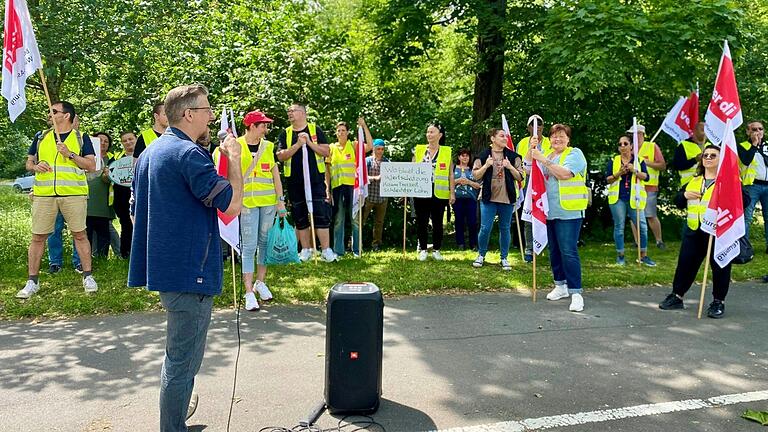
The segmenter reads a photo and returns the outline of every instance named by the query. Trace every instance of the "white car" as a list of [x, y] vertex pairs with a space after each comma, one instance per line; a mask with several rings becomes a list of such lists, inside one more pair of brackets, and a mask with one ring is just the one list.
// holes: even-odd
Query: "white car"
[[16, 178], [12, 186], [15, 192], [20, 193], [31, 190], [33, 186], [34, 180], [34, 174], [29, 173], [22, 177]]

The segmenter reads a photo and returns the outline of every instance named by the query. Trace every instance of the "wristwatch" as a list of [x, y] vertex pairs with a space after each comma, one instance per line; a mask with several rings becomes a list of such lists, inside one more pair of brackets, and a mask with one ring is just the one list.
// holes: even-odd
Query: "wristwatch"
[[75, 153], [73, 152], [71, 152], [68, 157], [71, 160], [73, 160], [75, 156]]
[[279, 201], [283, 202], [285, 201], [285, 197], [283, 196], [279, 196], [278, 199]]

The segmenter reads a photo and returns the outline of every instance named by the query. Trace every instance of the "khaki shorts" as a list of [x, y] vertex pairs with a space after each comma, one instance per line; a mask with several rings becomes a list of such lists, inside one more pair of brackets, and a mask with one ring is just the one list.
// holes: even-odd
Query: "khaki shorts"
[[53, 196], [32, 196], [32, 233], [40, 235], [51, 234], [54, 230], [55, 222], [59, 212], [61, 212], [68, 226], [70, 231], [74, 233], [86, 230], [87, 202], [87, 196], [82, 196], [63, 196], [59, 197]]

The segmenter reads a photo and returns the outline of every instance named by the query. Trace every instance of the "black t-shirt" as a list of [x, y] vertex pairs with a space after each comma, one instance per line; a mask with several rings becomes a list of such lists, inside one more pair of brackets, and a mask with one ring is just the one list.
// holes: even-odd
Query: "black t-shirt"
[[[142, 152], [146, 149], [146, 145], [143, 134], [139, 134], [139, 136], [135, 145], [133, 156], [134, 158], [138, 158]], [[158, 133], [158, 132], [153, 130], [157, 137], [161, 136], [162, 132]]]
[[[282, 163], [291, 163], [291, 176], [287, 178], [288, 183], [293, 184], [303, 184], [303, 177], [302, 154], [301, 150], [298, 150], [289, 161], [285, 161]], [[324, 174], [319, 172], [317, 164], [311, 160], [316, 158], [316, 154], [308, 144], [307, 146], [309, 162], [309, 166], [310, 182], [313, 184], [326, 182]], [[286, 133], [284, 129], [279, 135], [278, 142], [277, 151], [287, 149], [286, 140]], [[316, 127], [317, 144], [328, 144], [325, 134], [320, 127]], [[311, 136], [308, 126], [301, 130], [293, 130], [292, 135], [292, 144], [298, 143], [298, 133], [305, 132]]]

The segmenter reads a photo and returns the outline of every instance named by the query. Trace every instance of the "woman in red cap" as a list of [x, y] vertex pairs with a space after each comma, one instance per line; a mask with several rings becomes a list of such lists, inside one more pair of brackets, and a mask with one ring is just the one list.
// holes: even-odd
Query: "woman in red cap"
[[[257, 290], [262, 301], [272, 300], [272, 295], [265, 282], [266, 272], [265, 255], [268, 231], [273, 225], [276, 212], [282, 217], [286, 214], [282, 186], [274, 156], [274, 144], [264, 138], [272, 120], [259, 111], [252, 111], [245, 115], [243, 122], [247, 132], [237, 140], [242, 145], [241, 158], [244, 185], [243, 204], [240, 219], [242, 258], [242, 270], [245, 287], [245, 309], [251, 311], [260, 309], [254, 290]], [[256, 262], [256, 279], [254, 283], [254, 257]], [[214, 160], [218, 157], [218, 148], [214, 153]]]

